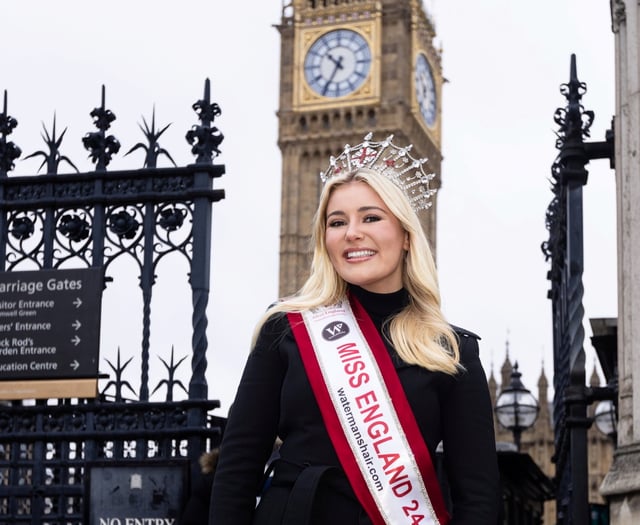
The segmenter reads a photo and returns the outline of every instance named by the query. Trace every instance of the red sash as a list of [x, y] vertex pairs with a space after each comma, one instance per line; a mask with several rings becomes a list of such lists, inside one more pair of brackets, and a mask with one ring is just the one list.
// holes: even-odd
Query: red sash
[[[431, 458], [397, 374], [380, 334], [364, 309], [354, 297], [350, 295], [349, 300], [331, 307], [315, 309], [307, 314], [289, 313], [288, 317], [313, 391], [321, 411], [327, 429], [342, 466], [358, 499], [375, 525], [420, 524], [448, 524], [449, 518]], [[353, 415], [359, 416], [362, 428], [355, 426]], [[381, 392], [385, 397], [380, 404], [374, 402]], [[382, 405], [389, 407], [387, 411], [375, 412]], [[380, 429], [390, 429], [389, 435], [383, 435]], [[341, 365], [333, 369], [333, 376], [326, 375], [337, 364]]]

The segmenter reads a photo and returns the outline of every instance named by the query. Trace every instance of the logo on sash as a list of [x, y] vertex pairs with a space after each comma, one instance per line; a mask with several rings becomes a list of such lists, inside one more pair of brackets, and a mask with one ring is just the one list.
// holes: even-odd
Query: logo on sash
[[322, 332], [322, 336], [325, 340], [329, 341], [333, 341], [345, 336], [350, 332], [349, 327], [345, 322], [336, 321], [329, 324], [323, 328]]

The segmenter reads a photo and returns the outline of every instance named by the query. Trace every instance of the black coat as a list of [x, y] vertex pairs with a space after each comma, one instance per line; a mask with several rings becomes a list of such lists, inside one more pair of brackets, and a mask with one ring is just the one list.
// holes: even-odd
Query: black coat
[[[283, 523], [283, 515], [295, 476], [308, 465], [334, 467], [325, 472], [315, 493], [310, 525], [353, 525], [370, 523], [347, 482], [325, 427], [286, 317], [276, 314], [266, 322], [248, 359], [225, 430], [211, 500], [210, 525], [278, 525]], [[447, 492], [451, 503], [452, 525], [496, 525], [500, 501], [500, 493], [491, 403], [485, 374], [479, 359], [477, 336], [456, 328], [460, 341], [461, 362], [466, 369], [454, 376], [436, 372], [402, 362], [392, 347], [387, 345], [421, 432], [433, 459], [439, 442], [443, 442]], [[354, 287], [354, 292], [379, 329], [385, 319], [402, 308], [408, 299], [405, 291], [380, 296]], [[274, 480], [262, 496], [257, 511], [253, 508], [264, 483], [264, 466], [271, 454], [275, 437], [281, 438], [281, 468], [277, 466]]]

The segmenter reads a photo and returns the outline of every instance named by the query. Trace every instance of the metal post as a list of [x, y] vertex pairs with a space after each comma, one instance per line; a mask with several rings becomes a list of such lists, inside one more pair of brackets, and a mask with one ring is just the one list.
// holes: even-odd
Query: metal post
[[586, 379], [585, 373], [584, 332], [583, 322], [584, 316], [584, 308], [582, 302], [584, 291], [582, 279], [584, 264], [583, 227], [583, 199], [582, 190], [587, 181], [588, 174], [584, 167], [588, 161], [584, 151], [581, 97], [586, 88], [577, 78], [575, 54], [571, 56], [570, 80], [568, 86], [567, 127], [564, 146], [561, 154], [565, 165], [561, 171], [562, 181], [567, 187], [567, 215], [567, 264], [565, 268], [567, 272], [567, 320], [566, 347], [569, 357], [569, 387], [565, 395], [565, 400], [568, 404], [567, 426], [570, 430], [570, 462], [572, 476], [570, 490], [570, 514], [569, 523], [584, 524], [588, 522], [588, 502], [587, 429], [589, 425], [584, 394]]
[[571, 55], [569, 83], [562, 85], [561, 90], [567, 101], [566, 107], [556, 110], [555, 121], [560, 126], [556, 147], [560, 150], [552, 168], [555, 197], [546, 213], [550, 240], [543, 245], [543, 250], [553, 264], [548, 276], [552, 282], [550, 297], [552, 301], [554, 331], [554, 412], [556, 477], [557, 487], [557, 520], [563, 524], [584, 524], [589, 522], [587, 432], [592, 421], [587, 416], [587, 407], [593, 400], [586, 386], [583, 319], [584, 311], [582, 302], [584, 291], [582, 279], [584, 264], [583, 229], [583, 205], [582, 190], [587, 181], [588, 173], [585, 167], [590, 160], [596, 158], [613, 158], [613, 133], [607, 132], [607, 141], [586, 144], [583, 139], [589, 136], [594, 116], [593, 112], [584, 110], [580, 100], [586, 91], [586, 84], [577, 80], [576, 55]]
[[[192, 361], [192, 376], [189, 386], [189, 399], [207, 399], [207, 388], [205, 373], [207, 364], [206, 357], [207, 344], [206, 329], [208, 323], [206, 313], [209, 295], [210, 270], [211, 230], [212, 215], [210, 202], [201, 198], [194, 198], [194, 209], [193, 251], [190, 280], [192, 293], [193, 312], [192, 319], [193, 328], [192, 343], [193, 354]], [[196, 102], [193, 106], [200, 120], [200, 124], [195, 126], [187, 133], [186, 138], [192, 146], [192, 152], [196, 157], [196, 166], [202, 167], [202, 171], [195, 172], [194, 188], [210, 190], [215, 177], [220, 177], [224, 172], [224, 165], [213, 166], [212, 158], [219, 153], [218, 147], [224, 138], [217, 127], [211, 125], [221, 112], [218, 104], [210, 102], [210, 81], [206, 78], [203, 99]], [[215, 196], [214, 201], [224, 198], [224, 190], [214, 190]]]
[[512, 430], [513, 435], [514, 439], [514, 443], [516, 447], [517, 452], [521, 452], [521, 441], [522, 429], [518, 427]]

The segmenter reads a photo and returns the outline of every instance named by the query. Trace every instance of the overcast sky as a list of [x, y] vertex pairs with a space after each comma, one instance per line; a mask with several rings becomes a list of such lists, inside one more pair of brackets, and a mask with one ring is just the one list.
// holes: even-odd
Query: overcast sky
[[[143, 115], [149, 123], [154, 106], [158, 126], [171, 125], [160, 141], [180, 166], [194, 161], [183, 135], [198, 120], [190, 105], [202, 96], [205, 78], [211, 79], [212, 100], [221, 106], [222, 114], [215, 123], [225, 136], [217, 162], [226, 165], [226, 174], [214, 184], [226, 190], [226, 199], [214, 205], [208, 360], [209, 397], [221, 399], [220, 416], [227, 413], [246, 358], [254, 322], [277, 296], [281, 162], [277, 142], [279, 35], [273, 25], [280, 21], [282, 0], [227, 1], [215, 0], [150, 1], [25, 0], [2, 3], [3, 49], [0, 65], [0, 89], [8, 92], [8, 111], [20, 124], [11, 137], [26, 155], [45, 148], [40, 138], [43, 121], [50, 130], [55, 112], [59, 131], [68, 127], [62, 150], [84, 172], [92, 169], [80, 139], [93, 128], [89, 112], [100, 103], [100, 87], [106, 84], [106, 104], [118, 117], [110, 130], [123, 145], [110, 170], [141, 167], [144, 153], [122, 155], [143, 138], [138, 128]], [[439, 194], [437, 250], [444, 309], [450, 321], [481, 335], [481, 357], [488, 374], [492, 368], [498, 377], [508, 339], [511, 361], [519, 361], [525, 385], [534, 391], [543, 364], [550, 383], [552, 375], [551, 302], [546, 298], [548, 265], [539, 246], [548, 238], [544, 214], [551, 199], [549, 169], [556, 155], [554, 110], [566, 104], [558, 86], [568, 80], [571, 52], [577, 55], [578, 77], [588, 85], [583, 105], [597, 113], [591, 140], [603, 140], [614, 111], [614, 64], [609, 2], [592, 0], [540, 0], [536, 2], [432, 0], [426, 3], [436, 21], [437, 43], [442, 47], [445, 84], [443, 92], [443, 186]], [[615, 193], [614, 175], [606, 161], [594, 161], [584, 193], [585, 254], [585, 345], [588, 376], [595, 363], [588, 318], [617, 316]], [[101, 356], [113, 360], [118, 347], [125, 358], [138, 358], [141, 327], [125, 306], [137, 305], [137, 280], [123, 262], [109, 272], [117, 280], [104, 295]], [[189, 298], [173, 291], [184, 282], [177, 271], [165, 277], [171, 265], [161, 266], [152, 309], [153, 351], [167, 355], [173, 345], [179, 358], [190, 350]], [[35, 174], [41, 161], [19, 159], [14, 175]], [[109, 371], [103, 360], [100, 371]]]

